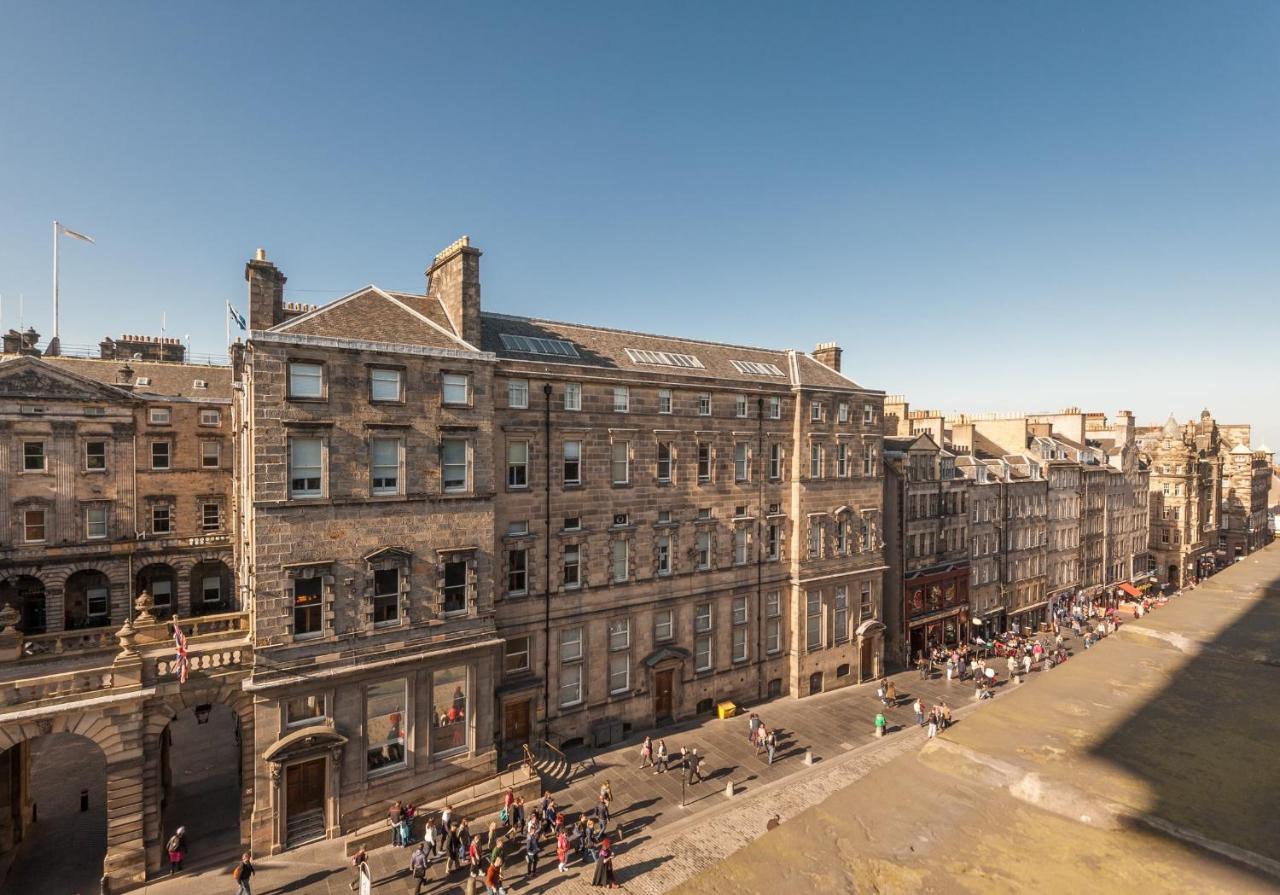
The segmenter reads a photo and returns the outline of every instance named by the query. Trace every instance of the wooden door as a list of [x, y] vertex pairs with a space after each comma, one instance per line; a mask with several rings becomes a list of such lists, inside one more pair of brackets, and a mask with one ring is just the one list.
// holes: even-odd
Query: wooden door
[[860, 644], [860, 681], [867, 681], [872, 679], [874, 671], [873, 667], [874, 651], [873, 643], [868, 640]]
[[287, 766], [286, 771], [286, 804], [288, 817], [292, 818], [323, 809], [325, 793], [325, 758], [319, 758]]
[[530, 724], [530, 703], [528, 699], [505, 703], [503, 713], [503, 736], [505, 744], [509, 749], [529, 742]]
[[674, 670], [669, 669], [655, 672], [654, 679], [654, 713], [657, 720], [670, 720], [673, 716], [673, 688]]

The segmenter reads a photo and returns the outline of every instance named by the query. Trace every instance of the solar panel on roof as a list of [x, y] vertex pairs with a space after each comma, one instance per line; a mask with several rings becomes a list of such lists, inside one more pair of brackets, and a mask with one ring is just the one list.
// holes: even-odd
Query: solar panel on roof
[[534, 337], [505, 333], [501, 333], [500, 338], [506, 350], [525, 353], [575, 358], [579, 356], [575, 346], [570, 342], [563, 340]]
[[696, 356], [687, 354], [631, 348], [625, 348], [626, 355], [633, 363], [651, 365], [655, 365], [702, 369], [704, 365]]
[[735, 360], [730, 361], [739, 373], [782, 377], [784, 375], [780, 368], [773, 364], [749, 361]]

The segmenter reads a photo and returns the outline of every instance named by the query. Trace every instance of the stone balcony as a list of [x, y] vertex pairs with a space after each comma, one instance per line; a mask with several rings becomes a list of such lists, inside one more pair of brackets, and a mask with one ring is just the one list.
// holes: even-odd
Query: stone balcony
[[249, 675], [253, 653], [247, 613], [237, 612], [161, 621], [151, 617], [144, 594], [134, 619], [115, 631], [105, 629], [25, 636], [15, 629], [16, 613], [8, 609], [0, 610], [0, 723], [37, 714], [46, 714], [51, 707], [60, 710], [150, 696], [176, 680], [176, 660], [172, 624], [180, 625], [188, 640], [189, 678], [223, 678]]

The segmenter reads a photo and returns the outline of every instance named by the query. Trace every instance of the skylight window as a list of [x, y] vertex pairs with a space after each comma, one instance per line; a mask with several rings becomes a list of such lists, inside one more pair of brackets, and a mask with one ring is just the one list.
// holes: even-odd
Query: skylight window
[[739, 360], [730, 361], [739, 373], [769, 376], [782, 377], [785, 375], [779, 367], [773, 364]]
[[524, 336], [515, 334], [501, 333], [500, 338], [506, 350], [525, 353], [574, 358], [579, 356], [573, 343], [563, 340]]
[[696, 356], [685, 354], [630, 348], [626, 348], [625, 351], [628, 357], [633, 363], [651, 365], [671, 366], [676, 367], [701, 369], [705, 366]]

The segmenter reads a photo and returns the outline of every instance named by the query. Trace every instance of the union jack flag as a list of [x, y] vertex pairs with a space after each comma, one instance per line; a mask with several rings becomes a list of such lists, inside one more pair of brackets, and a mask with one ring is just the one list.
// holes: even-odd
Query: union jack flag
[[189, 669], [188, 644], [187, 639], [180, 626], [174, 624], [175, 668], [177, 672], [180, 684], [185, 683], [188, 677]]

